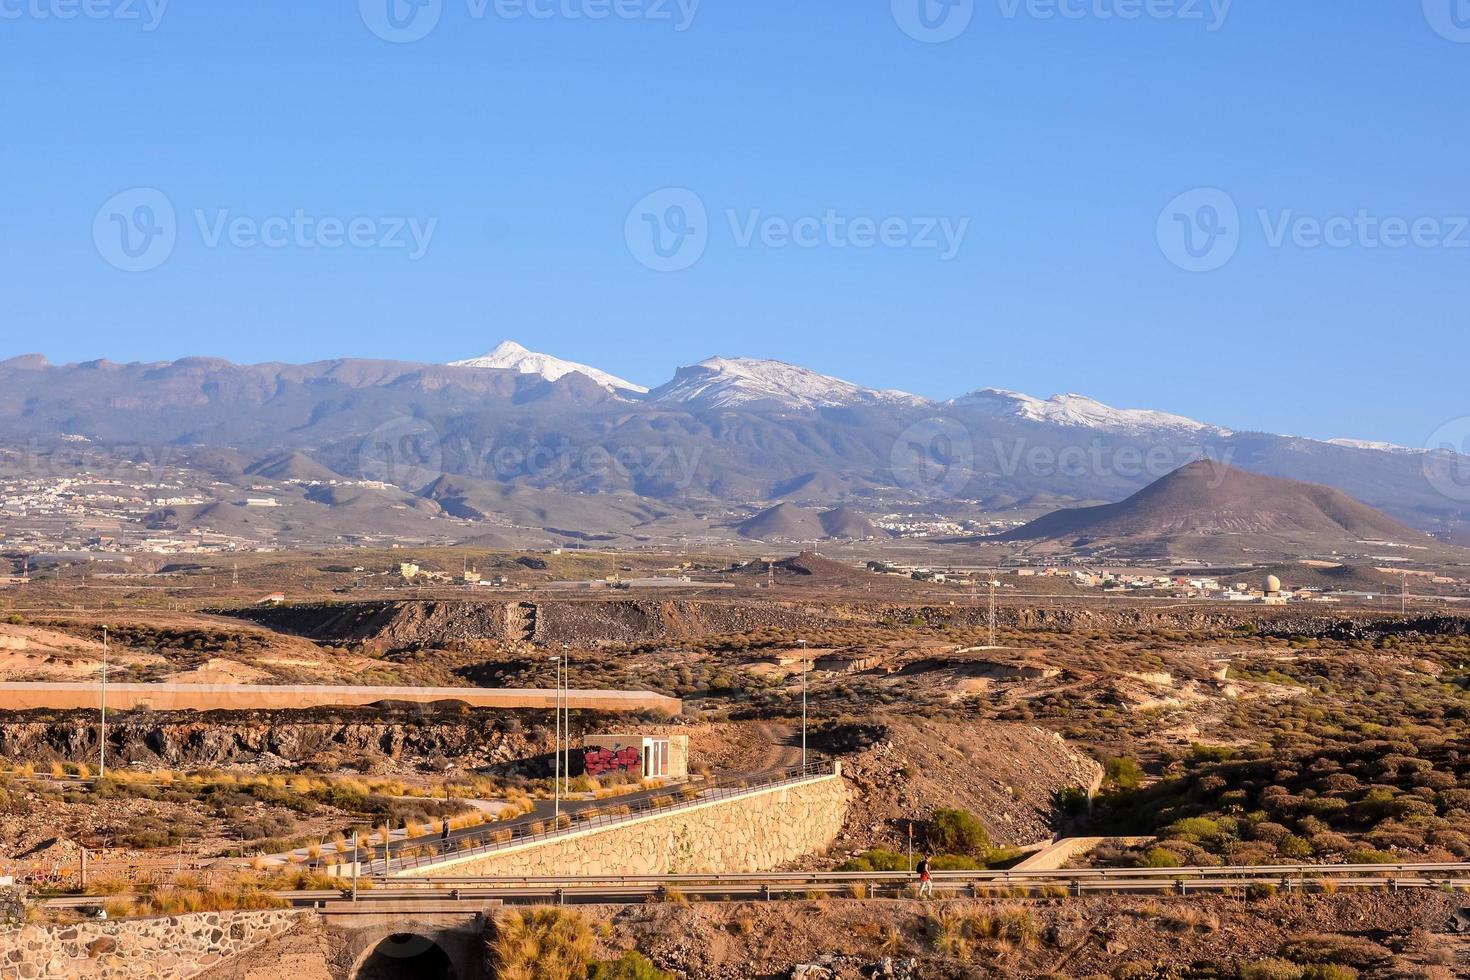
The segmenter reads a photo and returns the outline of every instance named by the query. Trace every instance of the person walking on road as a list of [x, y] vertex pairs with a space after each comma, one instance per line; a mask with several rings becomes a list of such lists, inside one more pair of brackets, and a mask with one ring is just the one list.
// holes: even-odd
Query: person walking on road
[[447, 848], [450, 834], [450, 820], [446, 817], [442, 821], [441, 838], [441, 850]]
[[919, 888], [919, 898], [933, 897], [933, 886], [931, 856], [926, 854], [917, 866], [917, 871], [920, 883]]

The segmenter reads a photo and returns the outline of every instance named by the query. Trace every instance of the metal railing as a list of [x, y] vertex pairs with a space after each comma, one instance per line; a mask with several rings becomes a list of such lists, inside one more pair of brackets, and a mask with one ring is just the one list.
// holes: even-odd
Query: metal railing
[[817, 778], [835, 775], [839, 770], [835, 763], [818, 763], [805, 766], [733, 777], [717, 778], [702, 783], [675, 786], [636, 801], [620, 802], [615, 796], [605, 803], [595, 802], [580, 810], [562, 814], [558, 825], [548, 829], [545, 825], [556, 821], [554, 816], [498, 829], [491, 823], [471, 835], [462, 835], [447, 842], [434, 842], [420, 845], [427, 853], [410, 856], [394, 855], [364, 863], [361, 869], [363, 875], [380, 876], [490, 854], [512, 847], [554, 840], [589, 830], [622, 824], [654, 814], [670, 813], [709, 803], [734, 799]]

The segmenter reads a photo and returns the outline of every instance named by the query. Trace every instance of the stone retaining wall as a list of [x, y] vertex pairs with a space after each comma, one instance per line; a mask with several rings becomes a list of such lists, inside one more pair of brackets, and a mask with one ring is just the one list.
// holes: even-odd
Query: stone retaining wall
[[826, 849], [835, 841], [845, 821], [852, 790], [838, 774], [741, 796], [648, 815], [607, 827], [594, 828], [544, 842], [531, 842], [485, 855], [472, 855], [398, 873], [403, 877], [504, 875], [523, 876], [561, 876], [741, 873], [770, 870]]
[[0, 978], [137, 978], [145, 980], [184, 980], [294, 929], [308, 912], [285, 910], [203, 913], [164, 917], [112, 920], [88, 920], [74, 925], [45, 927], [29, 925], [0, 934]]

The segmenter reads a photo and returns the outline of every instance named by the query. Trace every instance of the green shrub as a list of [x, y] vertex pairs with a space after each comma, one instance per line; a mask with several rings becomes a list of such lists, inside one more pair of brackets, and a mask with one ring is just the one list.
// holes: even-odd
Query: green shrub
[[985, 828], [975, 816], [967, 811], [956, 809], [937, 809], [934, 813], [930, 834], [931, 845], [936, 849], [945, 853], [963, 855], [980, 858], [986, 855], [991, 848], [991, 841]]
[[1137, 760], [1130, 757], [1115, 757], [1107, 760], [1105, 764], [1106, 781], [1117, 789], [1126, 791], [1136, 789], [1141, 784], [1143, 777], [1143, 771]]
[[1176, 868], [1182, 866], [1182, 861], [1174, 852], [1162, 847], [1154, 847], [1148, 851], [1143, 860], [1142, 866], [1150, 868]]
[[1238, 973], [1240, 980], [1303, 980], [1305, 971], [1301, 966], [1279, 959], [1269, 959], [1241, 966]]
[[1304, 838], [1291, 833], [1278, 844], [1278, 850], [1283, 857], [1300, 861], [1311, 857], [1314, 853], [1311, 843]]
[[617, 959], [594, 963], [588, 973], [588, 980], [673, 980], [673, 975], [656, 967], [638, 951], [628, 950]]

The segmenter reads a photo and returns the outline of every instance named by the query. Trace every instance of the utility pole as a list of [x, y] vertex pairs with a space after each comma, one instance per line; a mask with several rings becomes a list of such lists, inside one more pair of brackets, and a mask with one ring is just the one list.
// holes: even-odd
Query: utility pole
[[1406, 615], [1407, 611], [1408, 586], [1407, 571], [1404, 571], [1402, 578], [1401, 607], [1401, 615]]
[[108, 627], [103, 625], [103, 648], [101, 678], [100, 720], [99, 759], [99, 780], [104, 779], [106, 775], [106, 744], [107, 740], [106, 717], [106, 706], [108, 655]]
[[806, 657], [806, 640], [800, 639], [798, 643], [802, 652], [802, 719], [801, 742], [801, 763], [804, 774], [808, 763], [807, 739], [808, 731], [808, 676], [810, 665]]
[[352, 853], [352, 901], [356, 902], [358, 895], [358, 878], [361, 859], [359, 848], [359, 838], [358, 831], [354, 830], [353, 834], [352, 843], [353, 852]]

